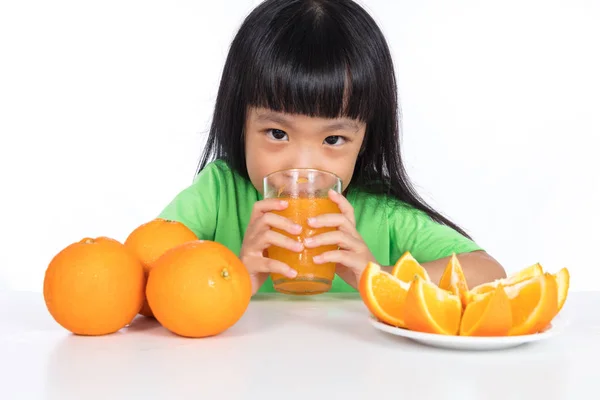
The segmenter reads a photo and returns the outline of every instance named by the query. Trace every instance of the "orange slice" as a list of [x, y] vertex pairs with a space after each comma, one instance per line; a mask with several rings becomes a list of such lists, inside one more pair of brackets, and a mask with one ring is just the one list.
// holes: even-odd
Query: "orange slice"
[[385, 271], [376, 263], [370, 262], [362, 273], [358, 288], [363, 301], [370, 312], [379, 320], [390, 325], [398, 327], [405, 327], [403, 319], [403, 312], [405, 299], [410, 285], [406, 282], [401, 281]]
[[538, 263], [532, 265], [514, 273], [510, 275], [505, 279], [507, 284], [509, 285], [517, 283], [535, 276], [541, 276], [544, 272], [542, 266]]
[[558, 298], [557, 281], [555, 277], [547, 272], [542, 275], [533, 277], [521, 282], [505, 288], [506, 293], [510, 300], [513, 323], [511, 329], [508, 334], [512, 336], [538, 333], [547, 327], [556, 314], [558, 309]]
[[462, 311], [462, 304], [459, 296], [453, 294], [445, 290], [441, 289], [433, 283], [428, 281], [417, 275], [414, 278], [408, 290], [404, 303], [404, 322], [407, 328], [414, 331], [447, 335], [456, 335], [459, 330]]
[[494, 291], [484, 294], [480, 300], [470, 302], [467, 306], [462, 317], [459, 333], [462, 336], [506, 336], [512, 326], [512, 314], [510, 301], [504, 289], [503, 285], [499, 284]]
[[557, 303], [558, 301], [557, 314], [561, 310], [566, 300], [568, 293], [570, 282], [570, 276], [569, 272], [567, 268], [563, 268], [554, 275], [556, 280], [557, 286]]
[[456, 254], [453, 254], [446, 267], [439, 282], [439, 288], [446, 290], [459, 297], [464, 308], [469, 301], [469, 290], [463, 271]]
[[470, 295], [476, 295], [493, 291], [500, 283], [504, 286], [510, 286], [516, 284], [532, 277], [539, 276], [543, 274], [543, 270], [542, 266], [538, 263], [534, 264], [510, 275], [506, 278], [496, 280], [491, 282], [487, 282], [480, 285], [476, 286], [470, 290]]
[[402, 281], [407, 282], [411, 282], [414, 278], [415, 275], [421, 276], [424, 280], [430, 281], [429, 275], [426, 271], [411, 254], [409, 251], [406, 251], [398, 260], [392, 269], [391, 274]]
[[570, 276], [567, 268], [563, 268], [556, 273], [551, 276], [556, 280], [557, 300], [557, 306], [555, 312], [547, 317], [548, 323], [546, 327], [541, 329], [540, 332], [544, 331], [551, 328], [551, 322], [561, 310], [566, 300], [568, 293], [570, 281]]

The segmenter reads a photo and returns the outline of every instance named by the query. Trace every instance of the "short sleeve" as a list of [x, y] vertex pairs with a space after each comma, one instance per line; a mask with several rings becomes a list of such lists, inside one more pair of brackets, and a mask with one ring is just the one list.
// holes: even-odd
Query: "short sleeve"
[[221, 180], [219, 167], [214, 163], [207, 165], [196, 177], [191, 185], [179, 192], [167, 206], [162, 211], [158, 216], [162, 218], [177, 221], [182, 223], [194, 232], [199, 239], [208, 240], [214, 240], [217, 221], [217, 216], [220, 188], [222, 184]]
[[479, 245], [450, 227], [436, 222], [425, 212], [404, 204], [396, 204], [388, 209], [391, 232], [392, 258], [394, 263], [405, 251], [409, 251], [418, 262], [423, 263], [450, 256], [454, 253], [458, 254], [483, 250]]

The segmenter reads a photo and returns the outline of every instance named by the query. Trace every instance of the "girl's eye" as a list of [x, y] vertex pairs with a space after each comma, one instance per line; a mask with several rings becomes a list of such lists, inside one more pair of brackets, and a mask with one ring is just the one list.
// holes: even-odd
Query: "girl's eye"
[[287, 137], [288, 135], [284, 131], [277, 129], [271, 129], [267, 131], [267, 135], [268, 135], [273, 139], [279, 141], [281, 141], [288, 138]]
[[344, 137], [340, 136], [328, 136], [328, 137], [323, 141], [329, 145], [336, 146], [342, 145], [341, 144], [345, 143], [346, 139]]

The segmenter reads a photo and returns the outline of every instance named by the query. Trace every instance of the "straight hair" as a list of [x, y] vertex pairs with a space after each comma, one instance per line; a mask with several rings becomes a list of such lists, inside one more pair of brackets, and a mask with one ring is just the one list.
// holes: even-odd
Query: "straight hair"
[[245, 155], [244, 132], [247, 110], [251, 107], [262, 107], [281, 112], [327, 118], [346, 117], [366, 122], [366, 132], [362, 149], [358, 157], [349, 188], [391, 197], [426, 213], [435, 221], [450, 227], [468, 238], [467, 233], [424, 201], [412, 185], [402, 160], [400, 145], [400, 108], [398, 104], [396, 79], [391, 55], [383, 34], [371, 16], [356, 3], [350, 0], [265, 0], [246, 17], [232, 42], [223, 70], [207, 142], [198, 166], [197, 173], [215, 159], [222, 159], [241, 176], [248, 178]]

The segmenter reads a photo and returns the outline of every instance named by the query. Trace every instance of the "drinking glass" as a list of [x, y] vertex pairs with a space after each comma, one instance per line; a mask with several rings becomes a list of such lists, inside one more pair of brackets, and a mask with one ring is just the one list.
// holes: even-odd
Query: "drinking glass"
[[[288, 218], [302, 227], [301, 234], [295, 235], [278, 229], [274, 230], [303, 243], [305, 238], [315, 236], [338, 228], [332, 227], [313, 228], [308, 225], [308, 219], [322, 214], [337, 213], [341, 212], [338, 206], [329, 198], [328, 192], [332, 189], [341, 194], [342, 184], [341, 178], [332, 173], [315, 169], [287, 169], [270, 174], [263, 178], [264, 192], [264, 198], [277, 198], [287, 200], [288, 206], [283, 210], [273, 212]], [[335, 263], [314, 264], [313, 260], [314, 256], [337, 249], [338, 245], [329, 245], [313, 248], [304, 248], [300, 253], [275, 246], [270, 246], [267, 250], [268, 257], [284, 263], [297, 271], [297, 275], [294, 279], [272, 272], [271, 277], [275, 290], [286, 294], [311, 295], [327, 292], [330, 288], [335, 274]]]

